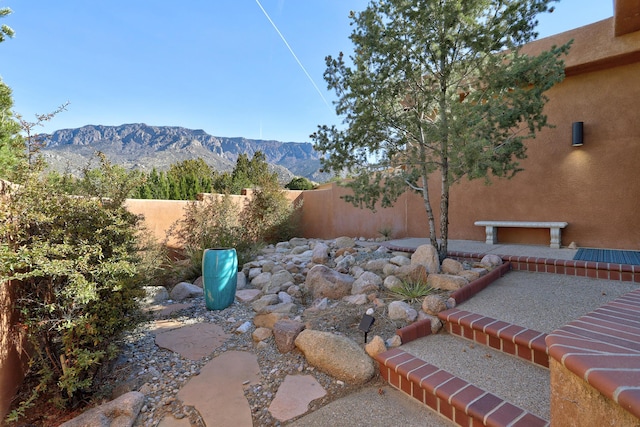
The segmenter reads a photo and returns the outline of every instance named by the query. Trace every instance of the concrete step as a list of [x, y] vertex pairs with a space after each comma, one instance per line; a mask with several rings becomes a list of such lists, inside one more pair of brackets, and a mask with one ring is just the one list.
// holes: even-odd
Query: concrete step
[[478, 343], [515, 356], [547, 368], [549, 367], [549, 360], [547, 348], [545, 341], [547, 334], [521, 326], [512, 324], [485, 316], [467, 311], [455, 308], [441, 312], [438, 316], [449, 333]]
[[419, 401], [437, 413], [459, 425], [467, 427], [486, 426], [549, 426], [549, 375], [546, 369], [500, 352], [494, 349], [474, 344], [447, 333], [438, 333], [388, 351], [376, 357], [382, 377], [392, 386]]

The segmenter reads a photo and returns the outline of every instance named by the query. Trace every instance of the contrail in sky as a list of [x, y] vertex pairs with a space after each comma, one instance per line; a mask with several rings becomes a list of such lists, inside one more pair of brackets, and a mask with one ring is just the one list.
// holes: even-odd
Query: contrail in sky
[[283, 35], [277, 27], [266, 11], [261, 4], [259, 0], [256, 0], [256, 2], [264, 14], [280, 37], [302, 70], [308, 78], [322, 99], [329, 109], [331, 109], [331, 107], [316, 84], [311, 76], [307, 71]]

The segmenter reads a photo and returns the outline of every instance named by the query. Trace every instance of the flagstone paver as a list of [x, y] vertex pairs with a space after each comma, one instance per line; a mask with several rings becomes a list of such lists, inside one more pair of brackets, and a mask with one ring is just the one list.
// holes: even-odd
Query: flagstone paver
[[184, 357], [193, 360], [198, 360], [212, 353], [215, 349], [223, 344], [228, 337], [221, 326], [209, 323], [199, 323], [161, 332], [156, 335], [155, 341], [158, 346], [179, 353]]
[[228, 351], [214, 358], [203, 367], [199, 375], [191, 378], [187, 383], [178, 393], [178, 399], [182, 400], [185, 405], [191, 405], [195, 407], [208, 427], [252, 427], [252, 421], [251, 408], [244, 394], [244, 387], [249, 387], [260, 382], [260, 370], [256, 355], [248, 352], [234, 351]]
[[312, 375], [288, 375], [280, 386], [269, 408], [270, 413], [277, 419], [281, 421], [286, 421], [308, 412], [309, 405], [313, 400], [326, 396], [326, 391]]

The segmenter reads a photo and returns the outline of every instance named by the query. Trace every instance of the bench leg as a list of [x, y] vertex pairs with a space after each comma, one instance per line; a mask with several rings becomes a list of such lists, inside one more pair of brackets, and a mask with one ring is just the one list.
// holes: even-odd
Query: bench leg
[[497, 243], [497, 227], [489, 226], [485, 226], [486, 240], [486, 244], [492, 245]]
[[550, 228], [550, 247], [554, 249], [558, 249], [560, 248], [561, 238], [561, 232], [560, 228]]

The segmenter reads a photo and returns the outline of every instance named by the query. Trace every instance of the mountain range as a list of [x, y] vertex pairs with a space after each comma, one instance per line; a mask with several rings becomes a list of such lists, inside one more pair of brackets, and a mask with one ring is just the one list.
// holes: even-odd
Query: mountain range
[[201, 158], [217, 171], [232, 171], [239, 155], [245, 153], [250, 158], [258, 151], [262, 152], [273, 170], [277, 172], [281, 182], [288, 182], [293, 176], [303, 176], [315, 181], [322, 181], [328, 178], [320, 172], [320, 154], [314, 150], [311, 143], [285, 142], [247, 139], [242, 137], [218, 137], [210, 135], [204, 131], [171, 126], [151, 126], [141, 123], [116, 126], [88, 125], [80, 128], [59, 130], [49, 134], [39, 135], [43, 144], [41, 152], [50, 168], [62, 172], [67, 171], [77, 176], [93, 159], [92, 167], [97, 167], [95, 153], [99, 151], [105, 154], [112, 164], [120, 165], [127, 169], [149, 172], [154, 168], [158, 170], [167, 170], [173, 164], [189, 159]]

